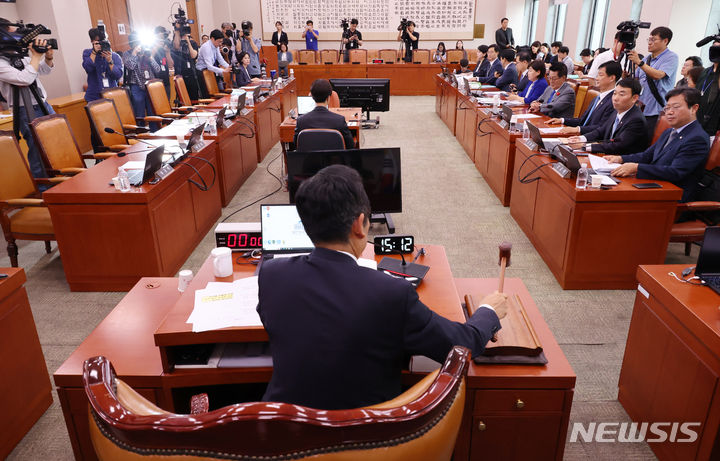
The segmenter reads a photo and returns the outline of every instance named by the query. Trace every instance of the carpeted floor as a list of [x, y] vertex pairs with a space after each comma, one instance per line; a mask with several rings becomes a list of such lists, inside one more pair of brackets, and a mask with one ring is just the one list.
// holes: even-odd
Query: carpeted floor
[[[434, 97], [392, 97], [390, 112], [380, 114], [380, 129], [363, 131], [363, 147], [398, 146], [402, 148], [403, 186], [403, 213], [394, 216], [398, 232], [413, 234], [418, 242], [444, 245], [455, 277], [497, 277], [497, 244], [505, 239], [513, 243], [512, 265], [507, 276], [522, 278], [577, 375], [570, 425], [574, 422], [620, 422], [630, 420], [617, 400], [617, 384], [634, 298], [634, 291], [563, 291], [529, 241], [511, 217], [508, 208], [502, 207], [453, 136], [435, 113]], [[123, 297], [124, 293], [71, 293], [65, 281], [61, 260], [55, 245], [51, 254], [45, 255], [43, 243], [21, 242], [19, 259], [28, 276], [27, 289], [49, 372], [53, 373], [93, 329]], [[57, 396], [53, 393], [54, 403], [8, 458], [12, 460], [71, 460], [73, 455]], [[279, 175], [279, 144], [272, 151], [223, 212], [223, 218], [237, 211], [231, 221], [259, 221], [258, 205], [246, 206], [266, 195], [272, 194], [258, 203], [287, 202], [287, 192], [270, 193], [279, 188], [279, 181], [267, 172]], [[646, 443], [568, 443], [564, 454], [566, 460], [656, 459]], [[188, 259], [184, 267], [196, 271], [214, 246], [212, 230]], [[697, 250], [687, 259], [680, 244], [670, 244], [667, 263], [695, 262]], [[2, 251], [0, 267], [10, 266], [6, 254]], [[377, 225], [370, 232], [385, 233], [385, 229]]]

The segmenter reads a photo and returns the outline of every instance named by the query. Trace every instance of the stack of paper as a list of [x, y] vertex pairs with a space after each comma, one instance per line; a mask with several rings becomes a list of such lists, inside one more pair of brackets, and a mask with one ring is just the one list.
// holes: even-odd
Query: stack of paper
[[533, 114], [514, 114], [511, 118], [511, 123], [516, 123], [520, 122], [521, 123], [525, 120], [535, 118], [539, 118], [540, 116]]
[[563, 127], [556, 127], [552, 128], [539, 128], [540, 133], [543, 134], [560, 134]]
[[187, 322], [193, 324], [192, 331], [199, 332], [231, 327], [262, 326], [260, 318], [256, 310], [258, 302], [258, 282], [257, 277], [242, 278], [231, 283], [215, 282], [209, 282], [205, 289], [196, 290], [194, 308]]
[[608, 174], [612, 171], [620, 166], [620, 164], [614, 163], [610, 163], [602, 157], [597, 156], [592, 154], [588, 154], [588, 158], [589, 158], [592, 169], [601, 174]]
[[179, 136], [185, 136], [191, 130], [196, 127], [199, 123], [194, 119], [187, 118], [185, 119], [179, 119], [174, 121], [168, 125], [153, 133], [158, 136], [170, 136], [174, 137]]

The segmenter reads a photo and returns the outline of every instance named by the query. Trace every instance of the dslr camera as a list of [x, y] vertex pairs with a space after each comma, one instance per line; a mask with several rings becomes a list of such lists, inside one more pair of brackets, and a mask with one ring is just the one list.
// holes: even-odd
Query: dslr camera
[[191, 32], [191, 28], [188, 24], [194, 24], [194, 20], [188, 20], [185, 11], [180, 7], [178, 7], [178, 13], [174, 15], [175, 23], [178, 29], [181, 36], [189, 35]]
[[9, 58], [21, 58], [27, 56], [30, 45], [37, 53], [44, 53], [51, 49], [58, 49], [57, 39], [47, 39], [47, 44], [43, 47], [36, 46], [33, 42], [39, 35], [44, 35], [51, 34], [51, 31], [43, 25], [25, 24], [21, 21], [14, 24], [6, 24], [6, 26], [14, 26], [18, 28], [13, 32], [8, 31], [4, 28], [0, 28], [0, 55]]
[[407, 18], [402, 18], [400, 24], [397, 29], [399, 31], [404, 31], [406, 30], [408, 25], [408, 21]]
[[341, 27], [344, 31], [348, 29], [349, 27], [349, 23], [347, 19], [345, 18], [344, 17], [341, 21]]
[[253, 26], [252, 22], [248, 21], [243, 21], [241, 24], [242, 33], [244, 37], [249, 37], [250, 35], [250, 31], [253, 27]]
[[616, 29], [620, 31], [619, 41], [624, 44], [626, 50], [631, 50], [635, 48], [636, 44], [636, 40], [639, 34], [639, 29], [642, 28], [646, 29], [650, 28], [651, 22], [643, 22], [632, 20], [620, 22]]

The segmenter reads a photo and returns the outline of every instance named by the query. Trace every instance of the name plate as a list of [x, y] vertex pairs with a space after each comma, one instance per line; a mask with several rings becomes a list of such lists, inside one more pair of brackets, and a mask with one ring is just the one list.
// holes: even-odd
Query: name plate
[[197, 153], [198, 152], [203, 148], [205, 147], [205, 142], [201, 140], [192, 146], [191, 150], [193, 153]]

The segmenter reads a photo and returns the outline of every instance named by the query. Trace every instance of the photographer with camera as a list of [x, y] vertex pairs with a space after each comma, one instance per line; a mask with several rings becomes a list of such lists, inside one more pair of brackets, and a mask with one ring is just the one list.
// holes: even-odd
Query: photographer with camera
[[199, 84], [195, 69], [195, 60], [197, 59], [199, 46], [192, 38], [190, 34], [190, 28], [181, 19], [175, 21], [173, 25], [174, 30], [172, 43], [171, 54], [174, 63], [175, 75], [180, 75], [182, 76], [191, 100], [195, 100], [200, 99], [199, 92]]
[[362, 33], [357, 30], [358, 20], [354, 18], [350, 20], [349, 28], [346, 20], [343, 20], [341, 24], [343, 28], [342, 41], [345, 45], [344, 58], [344, 62], [349, 62], [349, 58], [350, 50], [359, 48], [362, 44]]
[[[129, 87], [133, 111], [140, 127], [146, 125], [142, 119], [147, 115], [154, 115], [148, 94], [144, 84], [148, 81], [155, 78], [161, 71], [160, 66], [152, 57], [161, 46], [155, 41], [152, 45], [141, 43], [140, 38], [137, 32], [132, 32], [129, 36], [129, 43], [130, 49], [123, 54], [123, 60], [125, 67], [125, 77], [124, 81], [125, 85]], [[150, 124], [150, 131], [155, 131], [160, 127], [154, 122]]]
[[241, 44], [241, 50], [247, 53], [250, 58], [250, 64], [248, 68], [251, 78], [261, 78], [261, 71], [259, 53], [261, 49], [261, 40], [253, 37], [253, 24], [249, 21], [243, 21], [241, 24], [242, 31]]
[[[701, 91], [701, 98], [697, 114], [697, 118], [704, 130], [711, 136], [715, 136], [716, 132], [720, 129], [720, 34], [708, 38], [714, 42], [709, 49], [709, 58], [712, 65], [703, 70], [697, 82], [696, 88]], [[699, 44], [708, 39], [706, 38], [697, 43]]]
[[306, 49], [311, 50], [318, 51], [318, 44], [319, 32], [313, 28], [314, 25], [312, 20], [306, 20], [306, 28], [302, 31], [302, 36], [306, 41]]
[[648, 39], [648, 55], [641, 61], [636, 50], [632, 49], [627, 52], [627, 59], [636, 65], [635, 77], [639, 79], [643, 90], [639, 99], [644, 105], [643, 112], [647, 120], [649, 140], [653, 138], [655, 127], [660, 113], [665, 105], [665, 95], [673, 88], [679, 63], [678, 55], [667, 48], [673, 34], [669, 28], [661, 26], [652, 30]]
[[[26, 141], [28, 148], [28, 161], [32, 175], [36, 178], [42, 178], [47, 176], [39, 153], [32, 137], [29, 125], [29, 121], [34, 118], [54, 113], [53, 109], [47, 102], [47, 93], [37, 76], [49, 74], [53, 67], [53, 49], [48, 47], [46, 39], [36, 38], [28, 48], [31, 55], [27, 56], [27, 50], [21, 50], [17, 48], [0, 48], [0, 92], [10, 108], [14, 107], [14, 89], [19, 88], [18, 93], [25, 92], [24, 89], [36, 90], [41, 100], [39, 102], [33, 99], [18, 97], [19, 109], [15, 123], [19, 131]], [[14, 25], [4, 18], [0, 18], [0, 28], [5, 36], [17, 31], [18, 27]], [[24, 66], [20, 69], [16, 68], [12, 63], [17, 59]], [[25, 106], [25, 101], [32, 104], [32, 108]], [[17, 55], [25, 55], [20, 60]], [[44, 190], [45, 186], [41, 184], [40, 189]]]
[[412, 62], [412, 57], [413, 51], [418, 49], [419, 38], [420, 34], [414, 31], [415, 27], [415, 23], [404, 18], [402, 18], [398, 31], [397, 41], [403, 41], [405, 45], [405, 55], [403, 60], [407, 62]]
[[[214, 29], [210, 35], [210, 40], [203, 44], [199, 49], [198, 58], [196, 65], [198, 79], [203, 98], [207, 98], [209, 95], [204, 83], [202, 72], [204, 70], [210, 70], [218, 76], [222, 77], [223, 73], [230, 72], [231, 68], [222, 56], [220, 51], [223, 41], [226, 38], [220, 29]], [[215, 65], [216, 61], [220, 67]]]
[[168, 99], [170, 99], [170, 68], [174, 68], [174, 64], [170, 51], [173, 43], [168, 40], [169, 32], [164, 27], [159, 26], [155, 28], [155, 34], [158, 45], [159, 45], [152, 57], [160, 67], [160, 71], [156, 76], [162, 80], [165, 88]]
[[94, 101], [102, 98], [101, 93], [103, 89], [117, 86], [119, 81], [123, 75], [123, 66], [121, 57], [111, 49], [110, 44], [106, 39], [105, 34], [100, 28], [93, 28], [88, 31], [92, 48], [84, 50], [82, 56], [82, 65], [87, 74], [87, 87], [84, 98], [88, 102]]

